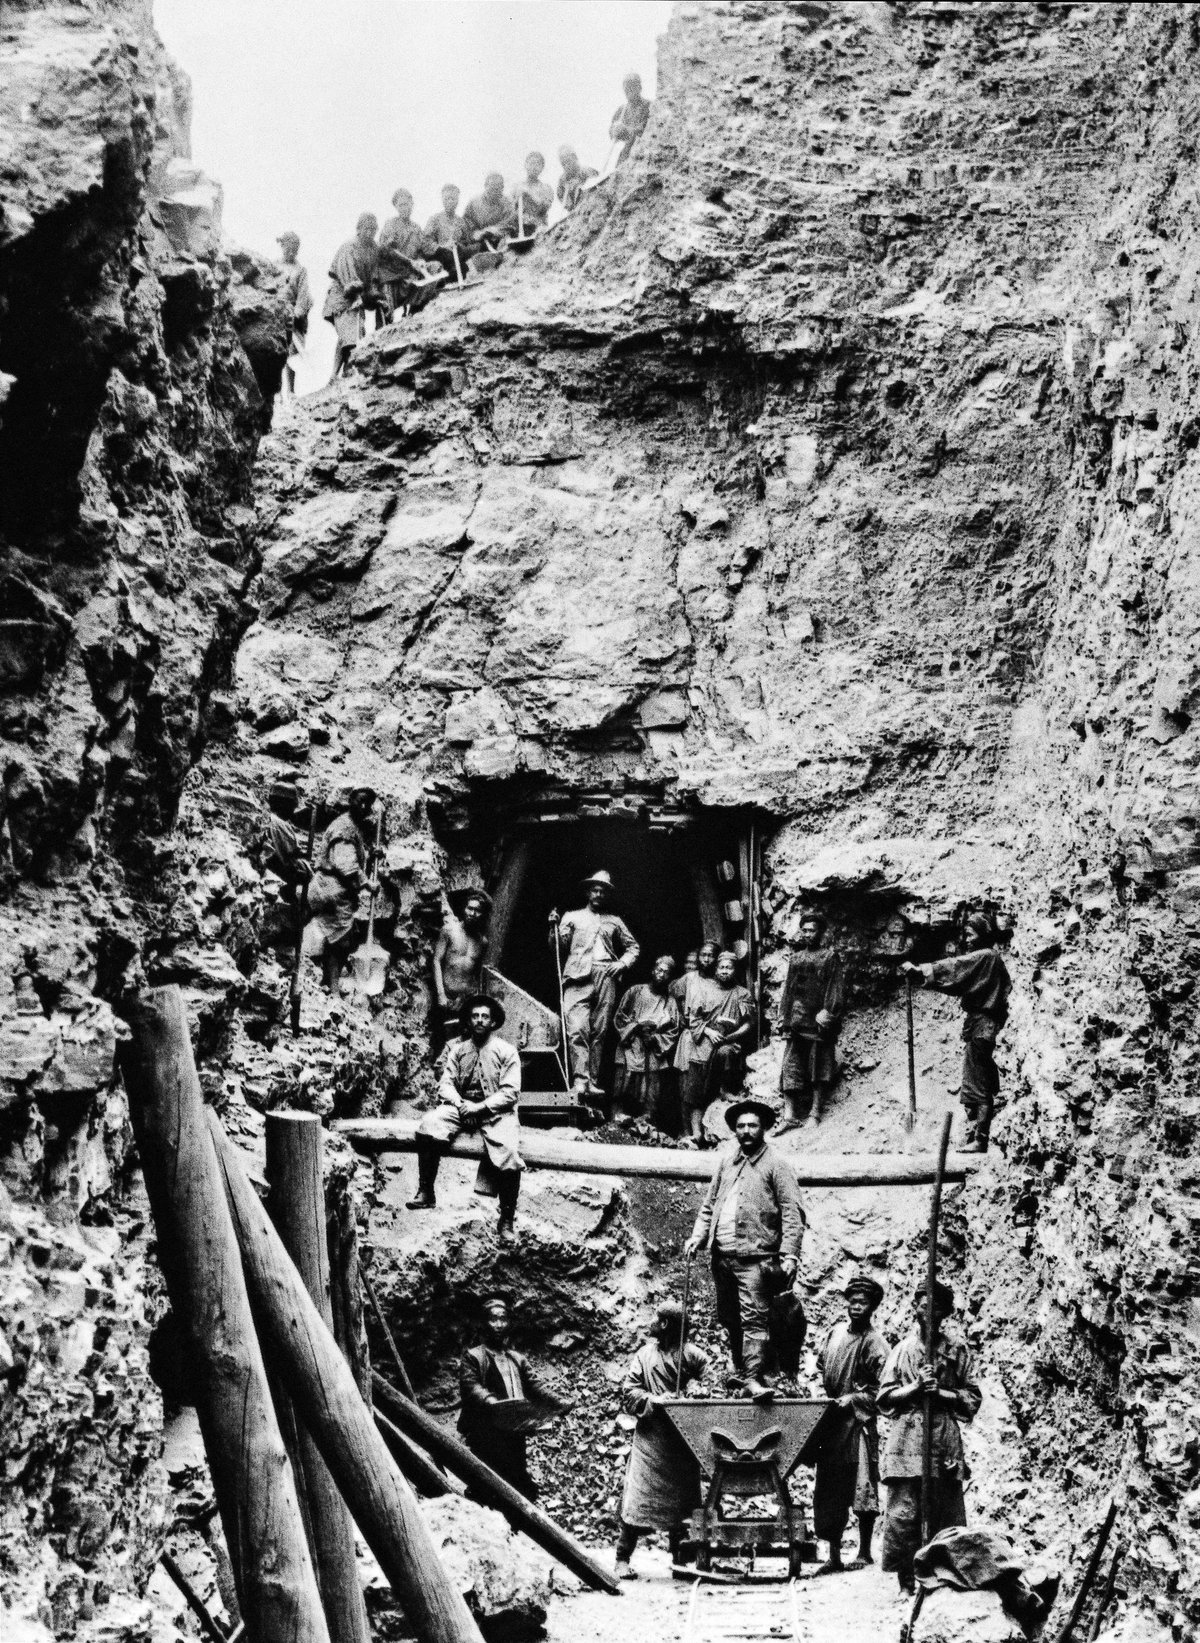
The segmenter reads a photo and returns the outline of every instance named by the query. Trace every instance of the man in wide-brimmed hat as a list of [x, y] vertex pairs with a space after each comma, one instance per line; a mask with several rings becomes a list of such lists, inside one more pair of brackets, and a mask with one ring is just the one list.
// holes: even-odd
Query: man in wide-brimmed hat
[[822, 1444], [816, 1460], [813, 1510], [815, 1536], [828, 1542], [830, 1555], [818, 1573], [836, 1573], [843, 1568], [841, 1545], [852, 1509], [859, 1519], [859, 1553], [849, 1567], [860, 1568], [872, 1562], [872, 1538], [878, 1511], [879, 1458], [876, 1399], [889, 1344], [873, 1326], [873, 1316], [884, 1296], [883, 1288], [874, 1278], [858, 1273], [844, 1287], [848, 1318], [833, 1327], [819, 1350], [817, 1361], [826, 1396], [836, 1404], [836, 1412], [826, 1419]]
[[561, 955], [565, 1025], [574, 1088], [582, 1095], [603, 1097], [602, 1061], [623, 978], [636, 962], [641, 949], [625, 922], [608, 908], [613, 892], [613, 881], [603, 868], [582, 881], [587, 891], [587, 905], [560, 918], [557, 909], [551, 910], [549, 939]]
[[[433, 1034], [435, 1052], [439, 1051], [457, 1030], [464, 1001], [482, 990], [484, 964], [489, 943], [486, 928], [492, 900], [482, 889], [471, 888], [459, 897], [443, 897], [443, 925], [435, 943], [431, 963], [436, 1013]], [[453, 899], [459, 900], [459, 911], [454, 908]]]
[[464, 1036], [451, 1042], [446, 1051], [439, 1086], [440, 1105], [423, 1118], [417, 1129], [419, 1189], [407, 1207], [416, 1211], [436, 1206], [435, 1187], [440, 1158], [463, 1131], [480, 1134], [495, 1178], [499, 1207], [498, 1238], [507, 1243], [515, 1236], [514, 1220], [523, 1163], [519, 1153], [520, 1129], [517, 1108], [521, 1082], [520, 1058], [516, 1049], [497, 1035], [506, 1017], [499, 1001], [480, 993], [465, 1000], [462, 1009]]
[[996, 1038], [1007, 1020], [1011, 978], [997, 946], [997, 934], [993, 920], [985, 912], [974, 912], [966, 918], [963, 934], [964, 952], [932, 963], [916, 964], [905, 962], [900, 967], [920, 985], [959, 997], [964, 1013], [962, 1033], [964, 1044], [960, 1097], [964, 1112], [965, 1126], [961, 1150], [983, 1152], [987, 1150], [995, 1100], [999, 1090], [999, 1077], [994, 1058]]
[[711, 1253], [719, 1320], [726, 1330], [734, 1364], [750, 1395], [757, 1400], [770, 1399], [772, 1390], [765, 1380], [770, 1300], [781, 1288], [793, 1286], [797, 1275], [805, 1220], [794, 1169], [785, 1156], [765, 1143], [765, 1133], [775, 1119], [774, 1109], [761, 1102], [745, 1098], [729, 1107], [725, 1120], [736, 1136], [737, 1148], [722, 1155], [685, 1249], [689, 1256], [706, 1247]]
[[891, 1419], [879, 1472], [888, 1492], [882, 1539], [881, 1568], [897, 1573], [902, 1590], [914, 1588], [913, 1559], [922, 1542], [921, 1500], [926, 1400], [932, 1398], [932, 1470], [930, 1482], [929, 1539], [946, 1528], [967, 1523], [962, 1485], [968, 1473], [959, 1425], [974, 1419], [982, 1400], [971, 1353], [961, 1335], [944, 1328], [955, 1307], [951, 1287], [935, 1279], [933, 1314], [934, 1362], [926, 1364], [927, 1292], [924, 1282], [916, 1290], [913, 1303], [914, 1327], [908, 1336], [892, 1349], [883, 1368], [877, 1401], [879, 1412]]

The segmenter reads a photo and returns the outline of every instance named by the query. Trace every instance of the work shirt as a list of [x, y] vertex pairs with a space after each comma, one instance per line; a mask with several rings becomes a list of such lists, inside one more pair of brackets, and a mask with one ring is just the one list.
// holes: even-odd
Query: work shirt
[[468, 232], [473, 235], [484, 229], [499, 227], [508, 221], [511, 209], [510, 201], [502, 194], [494, 198], [482, 193], [470, 200], [462, 215], [462, 220]]
[[983, 949], [944, 959], [922, 967], [928, 987], [960, 998], [965, 1013], [962, 1034], [965, 1040], [995, 1041], [999, 1028], [1007, 1021], [1011, 979], [1000, 953], [994, 949]]
[[[779, 1016], [783, 1033], [790, 1038], [833, 1039], [837, 1035], [845, 1009], [846, 989], [844, 969], [839, 955], [834, 949], [796, 950], [790, 955]], [[817, 1011], [826, 1011], [835, 1019], [824, 1031], [816, 1023]]]
[[784, 1156], [765, 1143], [749, 1158], [736, 1146], [722, 1155], [698, 1215], [693, 1233], [705, 1247], [712, 1248], [728, 1195], [736, 1189], [737, 1201], [735, 1238], [731, 1247], [722, 1240], [721, 1247], [725, 1253], [741, 1257], [775, 1254], [799, 1259], [805, 1221], [794, 1169]]
[[616, 111], [610, 124], [609, 137], [614, 141], [625, 139], [626, 143], [626, 153], [636, 138], [644, 131], [649, 119], [651, 104], [649, 100], [643, 98], [636, 101], [627, 101]]
[[369, 293], [377, 278], [379, 259], [378, 247], [374, 243], [364, 246], [355, 238], [344, 243], [335, 254], [329, 270], [330, 284], [322, 316], [331, 320], [355, 305], [361, 305], [364, 293]]
[[668, 994], [657, 993], [649, 984], [640, 984], [628, 989], [622, 997], [614, 1019], [614, 1027], [617, 1039], [616, 1060], [631, 1073], [658, 1072], [667, 1068], [682, 1025], [682, 1017], [676, 1001]]
[[508, 1399], [521, 1399], [553, 1409], [564, 1409], [567, 1405], [535, 1372], [524, 1354], [512, 1351], [501, 1351], [487, 1345], [479, 1345], [469, 1350], [460, 1361], [460, 1406], [459, 1429], [468, 1438], [492, 1428], [491, 1406]]
[[297, 263], [282, 265], [285, 283], [285, 294], [292, 310], [293, 319], [303, 319], [313, 307], [313, 301], [306, 269]]
[[727, 1193], [717, 1222], [714, 1238], [715, 1245], [719, 1248], [732, 1251], [736, 1247], [739, 1199], [739, 1194], [736, 1186]]
[[844, 1321], [832, 1327], [818, 1353], [817, 1364], [827, 1398], [853, 1397], [854, 1404], [851, 1410], [833, 1410], [826, 1418], [826, 1435], [822, 1444], [822, 1458], [832, 1464], [857, 1465], [859, 1436], [866, 1436], [872, 1456], [877, 1452], [876, 1402], [882, 1371], [888, 1355], [888, 1343], [871, 1324], [857, 1333]]
[[512, 198], [512, 212], [515, 220], [520, 200], [524, 226], [527, 232], [533, 227], [544, 226], [548, 218], [554, 197], [549, 185], [542, 181], [531, 181], [527, 179], [514, 190]]
[[[914, 1328], [908, 1337], [891, 1350], [882, 1372], [877, 1400], [879, 1412], [891, 1418], [880, 1471], [883, 1480], [921, 1477], [923, 1469], [924, 1419], [925, 1401], [923, 1394], [902, 1396], [899, 1389], [916, 1381], [925, 1362], [925, 1347], [920, 1331]], [[953, 1404], [933, 1404], [933, 1462], [935, 1473], [967, 1476], [959, 1421], [971, 1422], [983, 1399], [976, 1379], [971, 1351], [958, 1333], [948, 1334], [944, 1325], [939, 1332], [935, 1355], [935, 1368], [938, 1387], [956, 1393]]]
[[595, 912], [589, 906], [566, 913], [558, 927], [559, 946], [565, 949], [563, 979], [567, 982], [583, 982], [591, 979], [600, 966], [613, 966], [619, 971], [627, 970], [635, 964], [640, 953], [640, 947], [629, 928], [619, 916], [610, 912]]
[[393, 279], [409, 274], [414, 271], [406, 265], [433, 254], [436, 248], [435, 244], [415, 222], [394, 217], [385, 224], [379, 238], [380, 269], [383, 277]]
[[446, 1051], [440, 1078], [438, 1096], [443, 1104], [453, 1106], [463, 1101], [483, 1101], [490, 1114], [496, 1115], [512, 1111], [516, 1108], [520, 1091], [520, 1061], [518, 1050], [494, 1033], [479, 1048], [470, 1037], [452, 1040]]
[[598, 175], [597, 168], [581, 166], [579, 170], [570, 174], [565, 171], [560, 175], [556, 188], [557, 198], [567, 211], [573, 210], [577, 204], [585, 183], [590, 179]]
[[443, 210], [430, 218], [425, 228], [425, 236], [438, 248], [462, 247], [468, 236], [468, 230], [461, 215], [451, 215]]
[[724, 988], [713, 978], [696, 971], [686, 973], [677, 996], [681, 1005], [683, 1024], [674, 1059], [674, 1066], [681, 1071], [695, 1064], [707, 1063], [714, 1053], [717, 1039], [723, 1036], [723, 1030], [717, 1023], [717, 1018], [727, 1006], [730, 990]]

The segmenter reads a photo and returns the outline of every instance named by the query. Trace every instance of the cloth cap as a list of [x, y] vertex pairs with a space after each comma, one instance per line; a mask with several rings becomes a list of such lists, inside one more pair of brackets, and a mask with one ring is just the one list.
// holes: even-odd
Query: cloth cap
[[368, 212], [360, 214], [356, 222], [356, 234], [362, 232], [368, 228], [373, 232], [378, 228], [378, 220], [373, 213]]
[[468, 1023], [472, 1012], [477, 1006], [487, 1006], [491, 1011], [493, 1028], [497, 1029], [503, 1026], [506, 1018], [504, 1009], [498, 1000], [486, 994], [476, 994], [465, 999], [460, 1008], [460, 1019], [464, 1025]]
[[283, 246], [291, 245], [298, 249], [301, 242], [298, 234], [290, 230], [282, 233], [277, 239], [277, 243]]
[[479, 1296], [478, 1303], [481, 1311], [485, 1313], [493, 1307], [502, 1306], [511, 1312], [512, 1306], [512, 1297], [508, 1292], [500, 1290], [488, 1290]]
[[720, 950], [717, 955], [717, 964], [726, 959], [735, 965], [738, 963], [737, 956], [732, 950]]
[[776, 1120], [777, 1115], [774, 1109], [762, 1102], [751, 1099], [743, 1099], [733, 1103], [725, 1113], [725, 1122], [731, 1130], [735, 1129], [738, 1119], [745, 1114], [753, 1114], [759, 1117], [765, 1129], [770, 1128]]
[[990, 940], [995, 938], [995, 926], [990, 916], [982, 912], [975, 912], [968, 915], [964, 922], [965, 931], [982, 936]]
[[[953, 1312], [955, 1307], [955, 1299], [953, 1289], [948, 1285], [940, 1280], [934, 1279], [934, 1297], [936, 1305], [947, 1312]], [[921, 1281], [916, 1290], [916, 1296], [926, 1296], [928, 1289], [927, 1281]]]
[[350, 788], [349, 793], [349, 799], [353, 800], [357, 797], [365, 797], [373, 803], [377, 796], [376, 790], [369, 786], [361, 785]]
[[595, 873], [581, 880], [581, 885], [588, 886], [599, 884], [610, 890], [615, 888], [610, 874], [605, 869], [600, 869]]
[[867, 1300], [873, 1311], [881, 1304], [884, 1297], [884, 1287], [873, 1279], [859, 1273], [851, 1278], [844, 1288], [843, 1293], [846, 1300], [860, 1295]]

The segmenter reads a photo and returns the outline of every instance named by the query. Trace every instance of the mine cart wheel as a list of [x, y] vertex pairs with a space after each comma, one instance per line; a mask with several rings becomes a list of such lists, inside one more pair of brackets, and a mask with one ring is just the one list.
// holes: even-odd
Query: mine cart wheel
[[788, 1572], [789, 1578], [795, 1580], [801, 1578], [803, 1561], [803, 1555], [802, 1548], [794, 1545], [789, 1551]]

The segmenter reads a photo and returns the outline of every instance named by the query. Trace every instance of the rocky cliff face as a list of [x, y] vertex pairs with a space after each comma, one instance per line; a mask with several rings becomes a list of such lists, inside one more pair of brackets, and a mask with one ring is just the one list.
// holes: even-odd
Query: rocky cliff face
[[[1196, 630], [1195, 177], [1200, 7], [822, 4], [681, 7], [662, 48], [659, 101], [637, 157], [522, 263], [371, 341], [351, 384], [313, 401], [263, 447], [255, 519], [243, 504], [258, 385], [229, 327], [252, 301], [215, 249], [180, 240], [193, 192], [152, 231], [136, 179], [158, 175], [150, 90], [166, 73], [130, 7], [5, 12], [3, 48], [36, 80], [45, 19], [66, 20], [121, 94], [100, 96], [90, 67], [74, 108], [102, 139], [47, 159], [45, 132], [0, 161], [39, 205], [0, 238], [0, 293], [44, 305], [49, 337], [89, 341], [33, 358], [0, 322], [0, 368], [15, 376], [0, 442], [45, 483], [2, 502], [20, 604], [9, 643], [15, 693], [4, 720], [12, 866], [11, 985], [23, 1004], [8, 1155], [25, 1191], [64, 1183], [115, 1213], [104, 1148], [57, 1144], [56, 1135], [122, 1136], [106, 1002], [134, 953], [192, 988], [213, 1092], [326, 1106], [421, 1084], [424, 962], [439, 889], [485, 873], [478, 821], [532, 798], [651, 814], [665, 799], [709, 813], [751, 807], [767, 837], [766, 899], [777, 951], [806, 899], [842, 915], [868, 949], [898, 908], [934, 936], [961, 900], [991, 901], [1016, 919], [999, 1148], [966, 1194], [965, 1310], [994, 1388], [996, 1447], [976, 1499], [1026, 1542], [1072, 1546], [1108, 1488], [1125, 1498], [1134, 1608], [1180, 1633], [1200, 1615], [1195, 1224]], [[310, 999], [299, 1043], [279, 1040], [283, 975], [260, 946], [262, 903], [247, 848], [267, 783], [285, 774], [325, 806], [360, 779], [384, 795], [398, 931], [394, 982], [375, 1016]], [[46, 425], [20, 405], [21, 373], [49, 402], [68, 382], [71, 413]], [[50, 1521], [51, 1487], [28, 1485], [57, 1558], [78, 1556]], [[217, 688], [245, 614], [233, 694]], [[84, 283], [57, 296], [48, 268]]]
[[140, 965], [171, 896], [173, 814], [242, 625], [244, 582], [255, 564], [248, 491], [253, 456], [281, 370], [286, 322], [268, 263], [221, 249], [220, 192], [188, 160], [189, 83], [158, 45], [147, 0], [78, 0], [25, 5], [17, 1], [0, 16], [0, 872], [0, 1248], [0, 1437], [4, 1474], [0, 1592], [26, 1616], [64, 1636], [147, 1628], [141, 1593], [166, 1522], [160, 1400], [146, 1377], [147, 1291], [140, 1199], [116, 1194], [127, 1173], [128, 1131], [112, 1065], [118, 1028], [111, 1006]]

